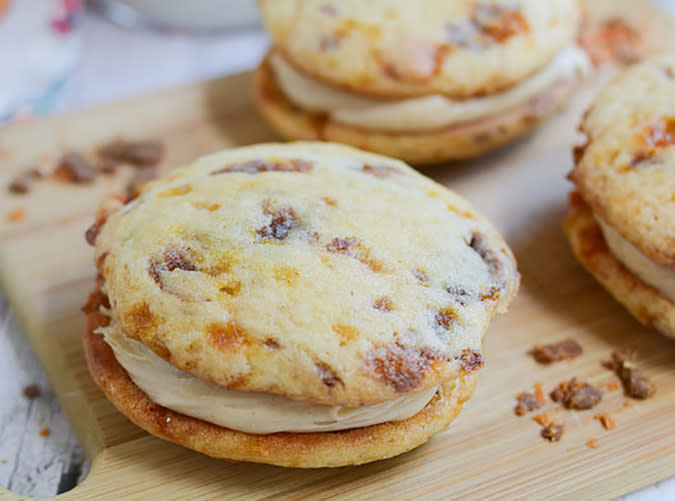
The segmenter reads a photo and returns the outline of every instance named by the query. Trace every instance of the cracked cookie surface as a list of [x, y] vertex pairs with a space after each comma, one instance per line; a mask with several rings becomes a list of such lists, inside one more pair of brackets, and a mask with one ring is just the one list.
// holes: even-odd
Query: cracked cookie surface
[[493, 315], [505, 309], [519, 283], [512, 254], [495, 229], [460, 197], [396, 160], [333, 144], [295, 143], [261, 145], [231, 150], [201, 158], [188, 167], [145, 186], [139, 196], [108, 217], [95, 238], [96, 258], [115, 321], [127, 336], [139, 340], [172, 365], [225, 388], [283, 395], [298, 400], [332, 405], [363, 406], [428, 389], [482, 367], [482, 336]]

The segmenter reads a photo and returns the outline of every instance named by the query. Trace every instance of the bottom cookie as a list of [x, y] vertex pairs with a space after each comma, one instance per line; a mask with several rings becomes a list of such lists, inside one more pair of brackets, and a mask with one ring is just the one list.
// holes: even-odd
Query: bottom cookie
[[422, 411], [407, 420], [342, 431], [313, 433], [277, 433], [265, 435], [250, 434], [225, 428], [178, 413], [152, 402], [144, 392], [134, 384], [101, 335], [93, 333], [109, 319], [101, 313], [90, 313], [87, 317], [87, 327], [82, 338], [89, 369], [95, 381], [119, 411], [141, 428], [158, 437], [216, 458], [229, 460], [264, 463], [288, 467], [312, 468], [356, 465], [388, 458], [405, 453], [426, 442], [435, 434], [446, 428], [462, 410], [463, 403], [470, 398], [478, 378], [478, 371], [466, 374], [454, 381], [442, 385], [434, 397]]
[[646, 284], [623, 265], [609, 250], [604, 239], [602, 231], [591, 210], [577, 192], [571, 194], [569, 212], [564, 224], [564, 228], [574, 253], [578, 259], [606, 290], [643, 324], [655, 328], [670, 337], [675, 337], [675, 303], [661, 294], [654, 288]]

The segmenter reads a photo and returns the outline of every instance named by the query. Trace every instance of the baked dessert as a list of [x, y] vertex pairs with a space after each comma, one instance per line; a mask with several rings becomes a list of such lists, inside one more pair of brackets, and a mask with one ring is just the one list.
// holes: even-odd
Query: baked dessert
[[363, 463], [400, 454], [421, 444], [450, 424], [470, 396], [483, 362], [482, 337], [493, 315], [506, 309], [520, 282], [513, 256], [494, 228], [471, 208], [466, 201], [396, 160], [325, 142], [260, 145], [230, 150], [199, 159], [188, 167], [146, 185], [137, 198], [116, 208], [105, 207], [86, 236], [94, 244], [99, 283], [87, 304], [88, 326], [83, 340], [91, 374], [110, 400], [132, 421], [157, 436], [215, 457], [298, 467], [323, 467]]
[[263, 21], [271, 36], [274, 45], [256, 72], [255, 97], [259, 109], [271, 126], [284, 138], [335, 141], [392, 156], [414, 164], [424, 164], [475, 157], [511, 141], [529, 131], [564, 102], [590, 64], [585, 52], [574, 44], [580, 20], [580, 8], [578, 0], [536, 0], [458, 1], [423, 0], [419, 2], [378, 0], [365, 3], [355, 0], [335, 2], [323, 0], [258, 0]]
[[599, 94], [580, 125], [580, 131], [587, 136], [587, 143], [575, 150], [575, 166], [569, 177], [577, 189], [570, 198], [570, 210], [564, 227], [577, 258], [603, 286], [641, 322], [654, 327], [671, 337], [675, 335], [675, 53], [652, 58], [626, 70]]

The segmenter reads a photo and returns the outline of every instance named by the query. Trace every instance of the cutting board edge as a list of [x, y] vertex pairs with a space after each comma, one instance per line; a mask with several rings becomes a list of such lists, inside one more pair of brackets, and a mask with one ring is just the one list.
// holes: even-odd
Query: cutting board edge
[[51, 354], [61, 352], [58, 343], [46, 335], [40, 335], [45, 329], [31, 319], [29, 309], [23, 305], [30, 304], [30, 300], [28, 290], [18, 284], [14, 284], [11, 273], [5, 273], [3, 264], [5, 260], [4, 251], [0, 247], [0, 288], [4, 291], [5, 297], [34, 353], [46, 374], [57, 398], [66, 415], [69, 422], [89, 461], [93, 461], [104, 448], [104, 440], [94, 412], [79, 388], [79, 384], [74, 374], [68, 370], [67, 365], [63, 359]]

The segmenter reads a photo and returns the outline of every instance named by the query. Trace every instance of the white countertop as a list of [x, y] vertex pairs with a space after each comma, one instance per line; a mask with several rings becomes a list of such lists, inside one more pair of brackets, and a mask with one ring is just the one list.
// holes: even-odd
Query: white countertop
[[[53, 113], [80, 108], [137, 94], [252, 68], [261, 57], [267, 45], [267, 37], [258, 31], [229, 36], [198, 38], [178, 35], [132, 32], [121, 30], [94, 16], [87, 14], [84, 20], [83, 32], [85, 44], [79, 63], [54, 102]], [[86, 475], [87, 465], [81, 450], [39, 364], [35, 358], [4, 299], [0, 294], [0, 484], [24, 496], [47, 497], [71, 488]], [[675, 478], [665, 481], [627, 496], [630, 501], [663, 501], [675, 499]], [[42, 397], [31, 400], [24, 398], [21, 393], [24, 386], [38, 384], [42, 390]], [[675, 16], [675, 0], [652, 0], [668, 8]], [[49, 436], [40, 438], [39, 433], [42, 428], [52, 429]]]

